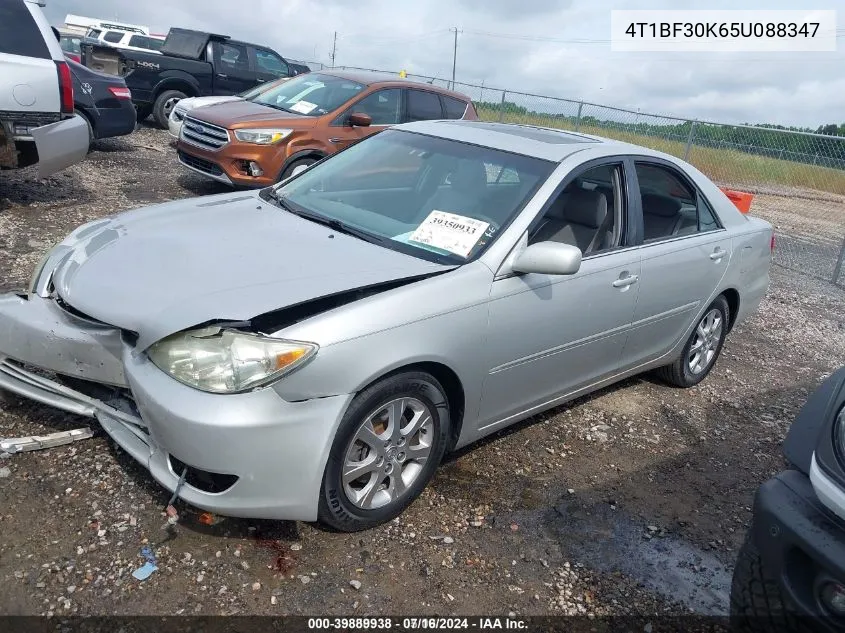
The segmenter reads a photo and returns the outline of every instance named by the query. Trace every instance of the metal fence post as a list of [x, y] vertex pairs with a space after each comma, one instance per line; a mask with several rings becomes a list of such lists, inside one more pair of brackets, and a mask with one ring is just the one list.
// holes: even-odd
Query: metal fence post
[[576, 120], [575, 124], [575, 128], [574, 128], [576, 132], [580, 131], [580, 125], [583, 106], [583, 101], [582, 101], [580, 102], [579, 102]]
[[845, 261], [845, 238], [843, 238], [843, 242], [839, 252], [838, 258], [834, 269], [832, 281], [835, 285], [838, 285], [839, 279], [842, 272], [843, 264]]
[[695, 129], [698, 121], [691, 121], [690, 129], [685, 148], [683, 159], [687, 162], [690, 152], [691, 148], [694, 138]]
[[503, 120], [505, 105], [506, 93], [503, 89], [498, 118], [498, 122], [502, 122]]

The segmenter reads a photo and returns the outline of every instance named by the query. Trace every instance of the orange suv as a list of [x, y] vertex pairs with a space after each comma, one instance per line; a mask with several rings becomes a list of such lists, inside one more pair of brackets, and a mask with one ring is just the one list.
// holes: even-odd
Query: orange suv
[[313, 163], [387, 127], [404, 122], [433, 119], [478, 119], [476, 110], [467, 96], [431, 85], [374, 73], [320, 71], [301, 75], [267, 89], [245, 100], [231, 101], [197, 108], [186, 113], [177, 146], [179, 161], [186, 167], [210, 178], [231, 185], [251, 187], [267, 186], [293, 175]]

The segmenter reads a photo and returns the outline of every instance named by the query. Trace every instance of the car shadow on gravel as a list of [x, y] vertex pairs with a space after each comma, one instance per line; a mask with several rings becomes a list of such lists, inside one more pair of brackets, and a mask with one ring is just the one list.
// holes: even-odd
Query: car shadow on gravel
[[[37, 207], [42, 211], [45, 205], [60, 207], [88, 202], [94, 199], [93, 193], [83, 185], [78, 175], [69, 171], [61, 172], [42, 180], [38, 179], [36, 167], [23, 169], [14, 179], [8, 178], [0, 181], [0, 213], [18, 207]], [[3, 173], [0, 177], [7, 177]]]
[[[618, 468], [619, 450], [569, 456], [567, 469], [574, 473], [597, 472], [600, 484], [576, 486], [566, 472], [558, 471], [541, 483], [540, 463], [531, 463], [532, 473], [524, 474], [525, 462], [515, 456], [514, 471], [489, 483], [479, 479], [473, 467], [463, 469], [459, 461], [479, 448], [525, 429], [608, 393], [621, 391], [642, 380], [670, 389], [658, 380], [643, 374], [527, 420], [451, 454], [429, 486], [445, 498], [468, 498], [480, 503], [494, 495], [500, 504], [511, 505], [510, 511], [486, 518], [484, 523], [496, 526], [502, 521], [514, 524], [534, 548], [562, 561], [571, 561], [611, 576], [621, 574], [699, 614], [727, 614], [732, 566], [749, 524], [754, 495], [759, 485], [788, 465], [781, 453], [782, 438], [815, 382], [800, 378], [789, 388], [758, 392], [745, 406], [728, 414], [725, 402], [716, 402], [698, 415], [699, 426], [691, 424], [686, 417], [664, 405], [659, 415], [676, 431], [686, 449], [681, 452], [647, 461], [634, 470]], [[701, 428], [714, 429], [704, 438]]]

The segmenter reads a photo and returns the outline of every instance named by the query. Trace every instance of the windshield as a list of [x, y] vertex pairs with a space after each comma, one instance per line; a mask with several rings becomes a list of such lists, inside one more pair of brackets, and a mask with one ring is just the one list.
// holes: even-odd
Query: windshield
[[364, 85], [356, 82], [329, 75], [315, 74], [311, 73], [291, 79], [260, 94], [252, 99], [256, 103], [299, 114], [313, 116], [318, 116], [332, 112], [365, 89]]
[[273, 89], [290, 80], [286, 77], [274, 81], [270, 83], [262, 83], [255, 86], [236, 95], [246, 100], [251, 100], [263, 93]]
[[397, 130], [387, 130], [354, 145], [282, 184], [275, 191], [282, 203], [292, 209], [323, 217], [374, 237], [381, 245], [438, 263], [464, 263], [480, 255], [515, 216], [556, 166], [551, 162], [451, 140]]

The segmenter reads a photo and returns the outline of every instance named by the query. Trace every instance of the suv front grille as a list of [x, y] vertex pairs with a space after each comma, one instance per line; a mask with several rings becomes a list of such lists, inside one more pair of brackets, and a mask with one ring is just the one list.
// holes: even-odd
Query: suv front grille
[[219, 176], [223, 175], [223, 170], [216, 164], [212, 162], [189, 154], [179, 149], [178, 154], [179, 160], [186, 165], [205, 173], [215, 176]]
[[181, 130], [181, 135], [184, 140], [190, 143], [206, 149], [217, 150], [229, 143], [229, 132], [224, 128], [201, 121], [185, 115]]

